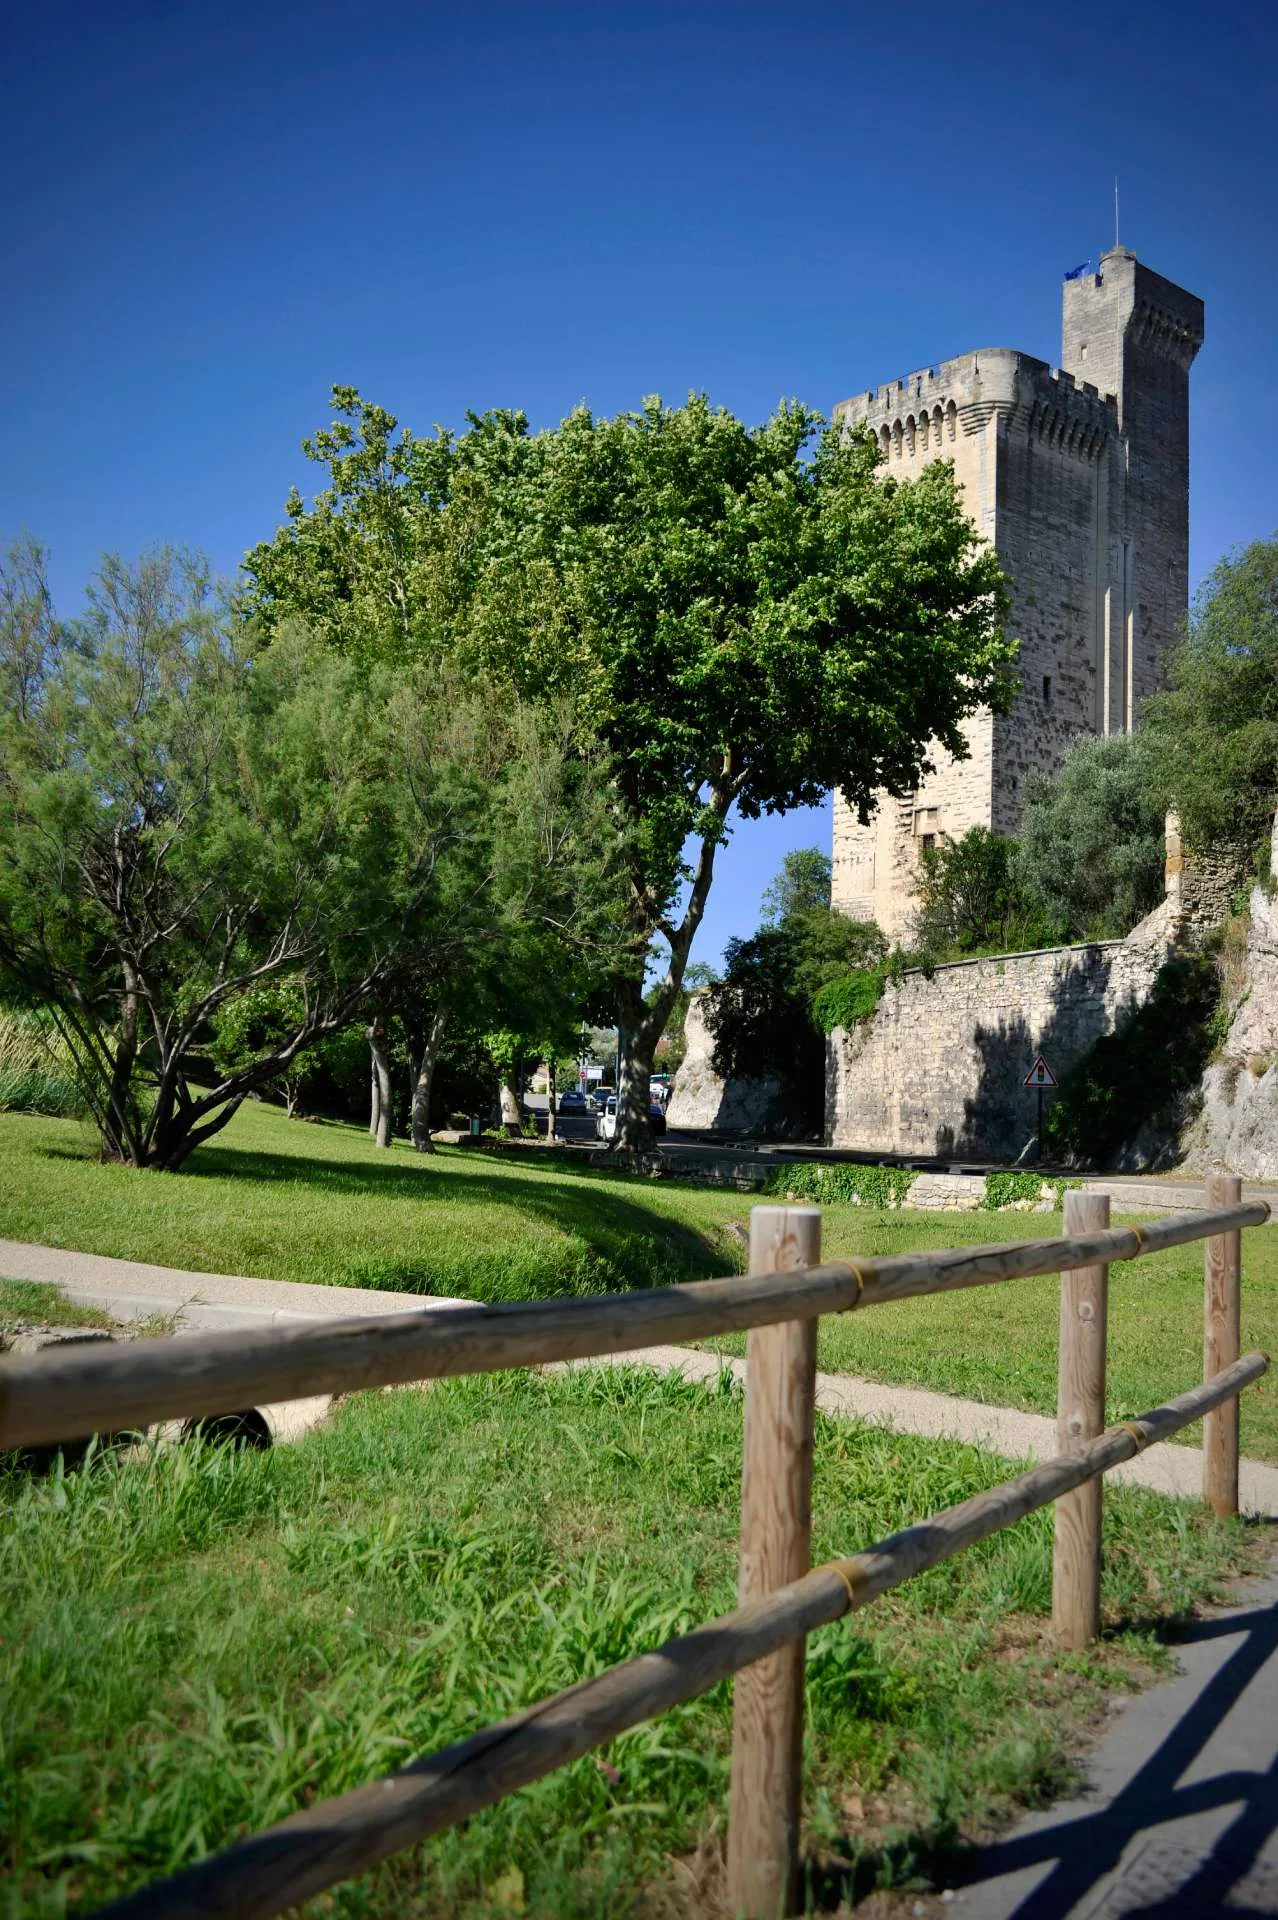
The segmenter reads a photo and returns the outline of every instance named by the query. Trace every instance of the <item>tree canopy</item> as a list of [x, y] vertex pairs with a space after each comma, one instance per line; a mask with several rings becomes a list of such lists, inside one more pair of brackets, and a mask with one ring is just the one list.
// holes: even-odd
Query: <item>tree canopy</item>
[[[43, 575], [24, 549], [0, 599], [0, 973], [52, 1012], [109, 1157], [172, 1170], [224, 1124], [247, 1093], [284, 1079], [299, 1053], [374, 1005], [412, 954], [446, 961], [459, 928], [471, 930], [479, 901], [487, 932], [517, 946], [533, 922], [566, 927], [597, 870], [587, 763], [558, 753], [552, 730], [517, 701], [491, 702], [477, 682], [464, 690], [426, 665], [372, 666], [317, 644], [295, 623], [257, 647], [197, 558], [164, 550], [132, 566], [109, 556], [90, 590], [88, 616], [71, 625], [43, 617]], [[241, 1022], [237, 1051], [229, 1003], [287, 982], [261, 1023]], [[221, 1031], [231, 1048], [210, 1076], [193, 1077], [203, 1050]]]
[[1165, 855], [1164, 812], [1150, 794], [1156, 779], [1148, 740], [1141, 734], [1078, 738], [1055, 777], [1029, 776], [1015, 868], [1021, 887], [1042, 912], [1049, 935], [1059, 941], [1122, 937], [1162, 899]]
[[1167, 688], [1149, 700], [1141, 714], [1153, 799], [1177, 807], [1186, 841], [1192, 847], [1235, 846], [1250, 859], [1259, 843], [1267, 841], [1278, 795], [1278, 538], [1256, 542], [1221, 561], [1205, 581], [1191, 610], [1184, 640], [1170, 658]]
[[[697, 395], [678, 408], [654, 400], [609, 420], [579, 408], [557, 428], [534, 435], [520, 414], [473, 416], [463, 435], [394, 439], [395, 421], [342, 389], [336, 425], [309, 445], [331, 482], [309, 510], [295, 497], [280, 535], [248, 557], [257, 617], [272, 622], [299, 611], [339, 646], [441, 651], [528, 698], [569, 700], [581, 738], [600, 742], [606, 760], [624, 888], [624, 926], [611, 960], [622, 1055], [621, 1139], [634, 1145], [645, 1137], [652, 1052], [674, 1004], [729, 820], [811, 804], [836, 786], [865, 814], [879, 789], [902, 792], [918, 785], [931, 741], [963, 755], [962, 722], [979, 707], [1008, 700], [1013, 648], [1001, 631], [1005, 592], [996, 558], [971, 529], [949, 465], [938, 461], [910, 483], [880, 476], [872, 442], [825, 426], [810, 410], [788, 404], [755, 429]], [[645, 972], [658, 952], [666, 959], [656, 995], [643, 995]]]
[[831, 898], [832, 864], [831, 857], [819, 848], [793, 849], [784, 856], [781, 869], [763, 894], [761, 905], [762, 925], [776, 925], [797, 911], [828, 906]]

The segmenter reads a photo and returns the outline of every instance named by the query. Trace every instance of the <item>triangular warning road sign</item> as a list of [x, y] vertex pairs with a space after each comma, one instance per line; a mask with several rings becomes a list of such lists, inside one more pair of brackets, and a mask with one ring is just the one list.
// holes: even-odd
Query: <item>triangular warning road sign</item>
[[1023, 1083], [1027, 1088], [1055, 1088], [1059, 1084], [1043, 1056], [1040, 1052], [1036, 1057]]

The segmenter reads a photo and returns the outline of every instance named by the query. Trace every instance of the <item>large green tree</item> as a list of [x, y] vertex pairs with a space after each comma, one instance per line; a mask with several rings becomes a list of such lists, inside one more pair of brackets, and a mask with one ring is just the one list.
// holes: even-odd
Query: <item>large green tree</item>
[[792, 404], [755, 429], [696, 396], [674, 409], [655, 401], [608, 420], [580, 408], [555, 429], [534, 435], [516, 413], [472, 418], [464, 435], [417, 442], [394, 436], [394, 420], [342, 390], [337, 423], [308, 449], [329, 467], [330, 484], [309, 511], [294, 497], [285, 529], [248, 559], [259, 611], [268, 619], [301, 610], [338, 644], [449, 650], [468, 668], [529, 697], [571, 700], [582, 739], [599, 741], [607, 760], [624, 894], [623, 925], [610, 960], [622, 1060], [619, 1140], [630, 1147], [646, 1141], [652, 1055], [676, 999], [730, 821], [812, 804], [836, 786], [865, 815], [880, 791], [905, 792], [917, 786], [932, 742], [961, 757], [965, 718], [1009, 698], [1012, 647], [1001, 631], [1005, 592], [996, 559], [967, 522], [949, 464], [937, 462], [911, 483], [879, 475], [875, 447]]
[[1192, 608], [1184, 640], [1171, 656], [1167, 688], [1147, 703], [1142, 713], [1153, 799], [1176, 807], [1190, 847], [1235, 846], [1241, 857], [1251, 857], [1260, 842], [1267, 841], [1278, 796], [1278, 538], [1256, 542], [1221, 561], [1203, 585]]
[[[90, 591], [88, 616], [68, 627], [39, 615], [43, 578], [22, 552], [0, 605], [0, 973], [49, 1010], [72, 1056], [107, 1157], [171, 1171], [225, 1124], [248, 1093], [282, 1080], [301, 1051], [378, 1005], [410, 953], [443, 952], [482, 894], [488, 921], [516, 934], [536, 914], [567, 914], [576, 890], [578, 820], [560, 785], [558, 762], [527, 750], [528, 719], [516, 701], [494, 702], [411, 662], [398, 673], [315, 644], [296, 624], [257, 649], [198, 560], [164, 550], [133, 565], [108, 557]], [[237, 999], [287, 981], [291, 996], [234, 1057], [204, 1078], [199, 1061]], [[573, 760], [568, 781], [580, 785], [581, 760]]]

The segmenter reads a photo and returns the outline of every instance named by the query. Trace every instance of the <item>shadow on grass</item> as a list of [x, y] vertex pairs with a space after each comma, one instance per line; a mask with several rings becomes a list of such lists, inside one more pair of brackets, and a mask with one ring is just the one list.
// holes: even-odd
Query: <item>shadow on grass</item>
[[[179, 1179], [315, 1188], [318, 1194], [415, 1203], [427, 1210], [435, 1198], [480, 1214], [495, 1215], [492, 1252], [445, 1257], [438, 1249], [344, 1260], [343, 1283], [416, 1293], [462, 1292], [468, 1297], [491, 1299], [593, 1292], [660, 1285], [723, 1274], [738, 1264], [733, 1253], [682, 1221], [596, 1183], [555, 1177], [557, 1170], [495, 1172], [426, 1157], [411, 1163], [361, 1164], [309, 1154], [297, 1155], [219, 1145], [197, 1155]], [[524, 1215], [568, 1237], [554, 1246], [520, 1246], [517, 1221], [501, 1220], [503, 1211]], [[429, 1226], [429, 1214], [423, 1216], [423, 1239]]]

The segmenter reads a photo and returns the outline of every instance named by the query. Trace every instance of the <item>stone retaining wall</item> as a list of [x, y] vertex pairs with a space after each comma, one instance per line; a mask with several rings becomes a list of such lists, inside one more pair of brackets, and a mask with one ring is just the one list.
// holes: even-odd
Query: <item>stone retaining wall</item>
[[939, 966], [929, 978], [914, 970], [887, 986], [875, 1015], [851, 1031], [836, 1029], [829, 1041], [827, 1084], [827, 1136], [831, 1145], [860, 1152], [1016, 1161], [1034, 1141], [1038, 1097], [1022, 1083], [1040, 1050], [1058, 1079], [1145, 1000], [1171, 947], [1172, 920], [1165, 903], [1122, 941], [1036, 951]]

